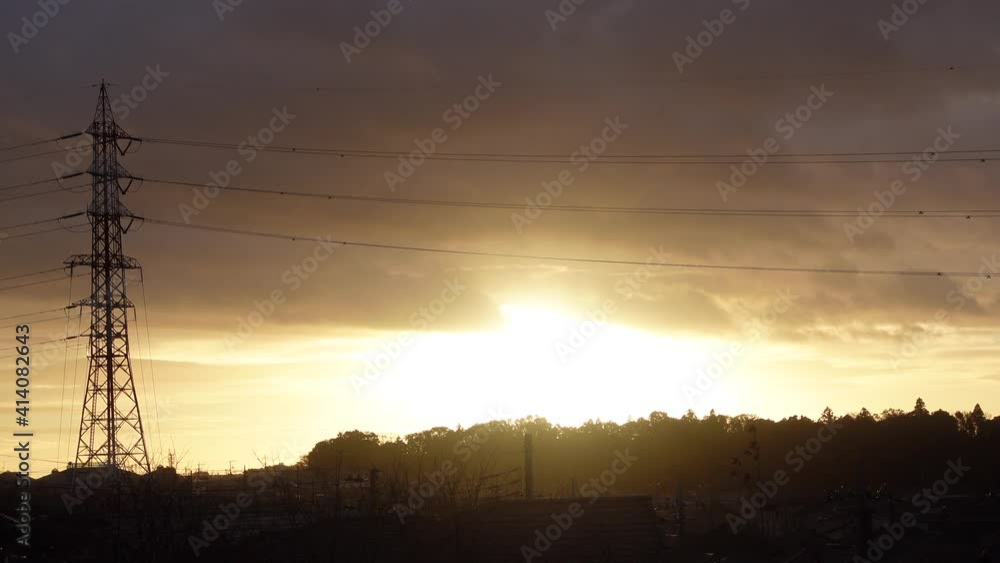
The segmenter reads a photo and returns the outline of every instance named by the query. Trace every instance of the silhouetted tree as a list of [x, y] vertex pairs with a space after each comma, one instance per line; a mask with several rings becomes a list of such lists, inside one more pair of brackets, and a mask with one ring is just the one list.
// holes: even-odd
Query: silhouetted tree
[[967, 418], [969, 422], [969, 434], [976, 437], [981, 437], [984, 435], [986, 427], [986, 418], [981, 406], [977, 403], [973, 410]]
[[900, 409], [892, 408], [888, 408], [883, 411], [880, 416], [880, 420], [889, 420], [895, 418], [904, 416], [906, 413]]
[[[960, 458], [975, 464], [976, 471], [964, 477], [959, 487], [986, 488], [1000, 471], [1000, 417], [990, 420], [980, 406], [953, 415], [940, 409], [930, 414], [919, 399], [911, 413], [889, 408], [877, 417], [863, 407], [857, 415], [838, 417], [826, 407], [817, 421], [796, 415], [776, 422], [746, 414], [727, 416], [713, 411], [701, 418], [690, 411], [675, 419], [660, 411], [623, 424], [593, 420], [576, 427], [554, 425], [542, 418], [495, 421], [465, 429], [434, 428], [388, 442], [371, 433], [353, 430], [317, 444], [306, 458], [310, 470], [331, 472], [342, 455], [343, 473], [362, 472], [365, 476], [372, 467], [382, 470], [378, 497], [384, 507], [402, 501], [431, 474], [450, 462], [457, 468], [423, 510], [439, 514], [484, 501], [488, 491], [505, 491], [497, 495], [519, 492], [523, 457], [523, 436], [528, 431], [534, 435], [535, 491], [538, 496], [564, 495], [602, 475], [622, 452], [638, 459], [616, 479], [605, 494], [656, 494], [670, 496], [680, 487], [687, 491], [699, 489], [699, 495], [744, 494], [760, 476], [765, 479], [777, 469], [789, 469], [788, 453], [816, 438], [820, 424], [837, 422], [839, 432], [814, 456], [819, 462], [808, 462], [781, 494], [796, 495], [820, 494], [841, 487], [857, 488], [859, 482], [898, 491], [928, 486], [927, 477], [940, 474], [948, 460]], [[488, 437], [482, 445], [469, 440], [477, 434]]]
[[820, 417], [820, 421], [828, 424], [836, 421], [836, 417], [833, 412], [829, 407], [826, 407], [822, 413]]
[[862, 408], [856, 417], [856, 421], [867, 424], [875, 422], [875, 417], [869, 412], [867, 408]]

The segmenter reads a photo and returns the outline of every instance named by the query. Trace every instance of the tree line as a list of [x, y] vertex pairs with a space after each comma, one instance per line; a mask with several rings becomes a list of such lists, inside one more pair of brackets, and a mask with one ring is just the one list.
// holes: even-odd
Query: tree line
[[[863, 408], [859, 412], [838, 417], [828, 408], [815, 420], [800, 415], [774, 421], [750, 415], [725, 416], [714, 413], [699, 418], [692, 410], [676, 419], [660, 411], [625, 423], [590, 421], [577, 427], [555, 425], [538, 417], [492, 421], [467, 428], [438, 427], [390, 440], [357, 429], [318, 443], [301, 461], [309, 470], [336, 479], [375, 477], [379, 496], [388, 503], [405, 498], [427, 482], [435, 486], [426, 504], [433, 508], [476, 503], [488, 498], [519, 496], [523, 489], [526, 434], [532, 436], [533, 482], [536, 496], [577, 496], [585, 485], [598, 481], [621, 455], [637, 460], [607, 488], [607, 494], [644, 494], [672, 497], [680, 491], [696, 495], [741, 494], [776, 471], [794, 469], [793, 477], [781, 494], [817, 496], [842, 487], [873, 489], [884, 487], [902, 492], [926, 486], [942, 476], [949, 461], [960, 459], [972, 468], [960, 488], [977, 493], [1000, 489], [1000, 416], [989, 418], [978, 404], [970, 411], [930, 411], [920, 398], [911, 410], [888, 409], [876, 415]], [[447, 483], [440, 482], [441, 468], [449, 469]]]

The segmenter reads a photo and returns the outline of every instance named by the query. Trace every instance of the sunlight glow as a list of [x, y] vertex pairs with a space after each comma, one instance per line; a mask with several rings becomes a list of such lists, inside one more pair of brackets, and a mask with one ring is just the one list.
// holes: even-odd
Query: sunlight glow
[[538, 415], [560, 424], [577, 424], [590, 419], [625, 420], [630, 416], [647, 416], [653, 409], [681, 413], [690, 408], [680, 388], [711, 361], [715, 347], [706, 342], [676, 339], [609, 323], [596, 327], [585, 315], [575, 316], [536, 305], [506, 304], [500, 308], [509, 325], [492, 332], [453, 334], [442, 333], [417, 335], [411, 347], [382, 375], [376, 392], [380, 406], [409, 421], [420, 420], [430, 426], [457, 419], [467, 424], [490, 419], [493, 412], [501, 412], [510, 417]]

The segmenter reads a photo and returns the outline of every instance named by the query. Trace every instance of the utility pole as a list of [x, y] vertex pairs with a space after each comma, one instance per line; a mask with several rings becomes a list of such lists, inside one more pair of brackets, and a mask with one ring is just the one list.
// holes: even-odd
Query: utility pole
[[118, 157], [126, 154], [134, 140], [115, 122], [107, 92], [108, 83], [101, 81], [97, 108], [92, 123], [86, 131], [92, 138], [93, 160], [88, 172], [92, 178], [92, 200], [86, 212], [92, 228], [91, 254], [72, 256], [64, 262], [71, 269], [83, 266], [91, 268], [91, 295], [75, 304], [91, 308], [91, 321], [89, 333], [89, 371], [84, 396], [76, 461], [77, 467], [103, 467], [148, 472], [150, 468], [139, 404], [132, 374], [127, 320], [128, 310], [135, 307], [126, 294], [126, 271], [140, 269], [138, 261], [123, 254], [122, 239], [132, 223], [132, 216], [121, 200], [136, 179], [118, 163]]
[[369, 516], [374, 517], [377, 515], [377, 482], [380, 472], [377, 468], [371, 467], [369, 475]]
[[533, 436], [530, 431], [525, 433], [524, 438], [524, 496], [526, 500], [532, 500], [534, 497], [534, 457]]
[[677, 522], [678, 541], [683, 541], [685, 534], [686, 506], [685, 501], [685, 495], [683, 487], [683, 481], [679, 479], [676, 496], [677, 508], [676, 514]]
[[342, 479], [341, 474], [344, 454], [343, 450], [337, 450], [336, 482], [335, 485], [335, 500], [336, 504], [335, 511], [335, 518], [339, 521], [341, 514], [341, 481]]

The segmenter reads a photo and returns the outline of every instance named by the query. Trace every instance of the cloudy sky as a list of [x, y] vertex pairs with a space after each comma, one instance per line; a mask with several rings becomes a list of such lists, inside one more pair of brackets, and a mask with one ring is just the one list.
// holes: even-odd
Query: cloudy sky
[[[533, 413], [559, 423], [637, 418], [654, 411], [752, 413], [770, 417], [911, 407], [918, 395], [933, 409], [1000, 409], [996, 282], [950, 276], [920, 277], [669, 268], [655, 263], [989, 273], [996, 251], [996, 218], [881, 218], [849, 238], [844, 229], [858, 217], [755, 217], [543, 212], [528, 224], [511, 219], [516, 210], [307, 199], [224, 191], [202, 201], [204, 189], [146, 182], [125, 201], [138, 216], [302, 236], [295, 242], [137, 223], [125, 238], [126, 252], [142, 262], [144, 284], [132, 283], [134, 369], [155, 460], [174, 450], [190, 465], [217, 468], [303, 454], [317, 441], [357, 427], [387, 435]], [[779, 154], [902, 153], [882, 160], [901, 160], [935, 145], [957, 152], [995, 148], [1000, 112], [1000, 7], [990, 3], [929, 0], [905, 20], [890, 2], [589, 0], [571, 10], [554, 1], [477, 2], [403, 0], [366, 46], [355, 36], [387, 2], [177, 2], [70, 1], [34, 33], [24, 29], [40, 4], [18, 0], [0, 8], [7, 44], [0, 56], [0, 147], [85, 129], [98, 94], [87, 86], [106, 77], [121, 126], [137, 137], [242, 143], [252, 137], [280, 146], [407, 153], [441, 129], [436, 152], [557, 156], [548, 162], [426, 161], [392, 191], [385, 178], [399, 163], [389, 159], [243, 151], [146, 142], [121, 162], [136, 176], [206, 185], [235, 160], [234, 186], [399, 198], [526, 203], [562, 174], [572, 179], [555, 202], [560, 205], [676, 208], [857, 210], [902, 180], [892, 210], [998, 209], [989, 196], [999, 174], [994, 163], [970, 158], [927, 165], [918, 178], [899, 162], [766, 164], [723, 199], [718, 187], [733, 171], [705, 155], [741, 155], [777, 140]], [[57, 347], [32, 380], [37, 457], [61, 463], [74, 455], [86, 358], [73, 346]], [[67, 255], [89, 251], [87, 226], [0, 242], [1, 277], [58, 267]], [[66, 281], [0, 292], [0, 317], [27, 315], [84, 298], [85, 278], [76, 278], [71, 293]], [[83, 211], [86, 189], [0, 202], [0, 226]], [[348, 246], [328, 251], [316, 238], [429, 248], [632, 261], [627, 265], [446, 254]], [[569, 157], [604, 135], [607, 155], [691, 155], [693, 164], [603, 162], [582, 169]], [[0, 164], [0, 187], [52, 177], [57, 155]], [[39, 341], [79, 331], [75, 317], [32, 325]], [[715, 36], [678, 69], [679, 54], [719, 18]], [[810, 103], [809, 117], [790, 130], [787, 115]], [[478, 91], [475, 111], [453, 110]], [[6, 192], [14, 196], [52, 188], [43, 186]], [[955, 152], [950, 158], [997, 154]]]

